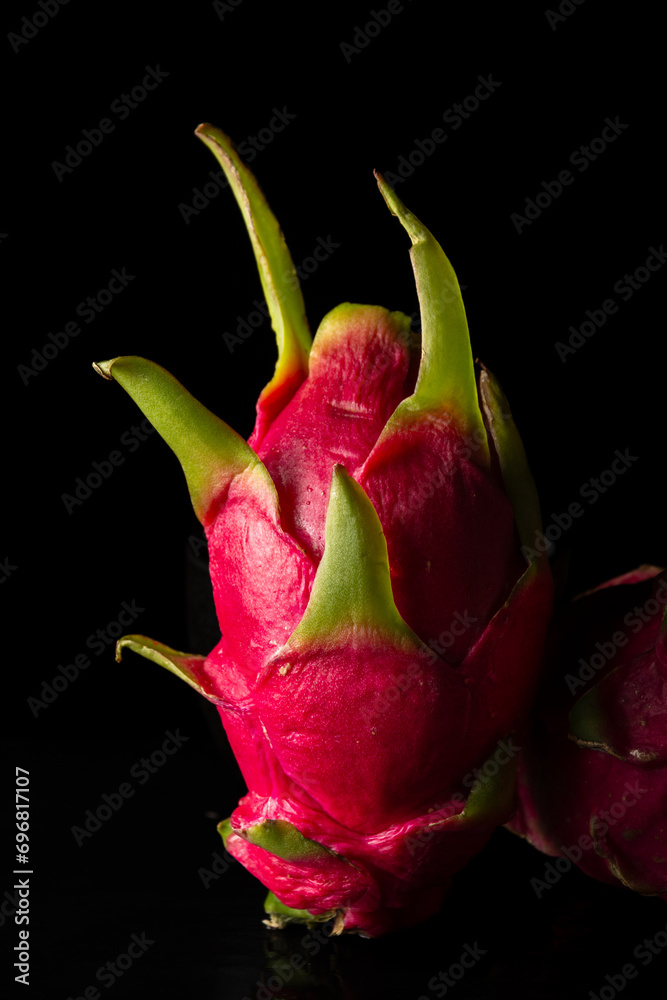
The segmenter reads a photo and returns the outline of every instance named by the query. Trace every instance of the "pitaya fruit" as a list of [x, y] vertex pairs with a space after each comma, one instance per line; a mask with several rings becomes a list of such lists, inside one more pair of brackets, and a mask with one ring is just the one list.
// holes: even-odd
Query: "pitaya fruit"
[[324, 318], [312, 345], [294, 267], [280, 229], [253, 177], [225, 134], [206, 124], [195, 133], [212, 149], [226, 173], [248, 228], [278, 345], [276, 373], [258, 399], [256, 426], [248, 443], [193, 398], [166, 370], [140, 357], [123, 357], [94, 365], [99, 373], [122, 384], [182, 463], [194, 507], [208, 539], [212, 583], [222, 639], [207, 657], [183, 654], [137, 634], [119, 639], [117, 657], [127, 647], [171, 670], [217, 706], [249, 791], [220, 830], [228, 850], [270, 889], [266, 908], [273, 926], [292, 920], [335, 920], [335, 928], [372, 936], [420, 921], [435, 912], [452, 877], [514, 809], [514, 733], [530, 706], [551, 605], [551, 575], [543, 556], [526, 563], [520, 549], [540, 530], [538, 502], [522, 445], [498, 382], [484, 369], [477, 385], [462, 299], [453, 269], [436, 241], [377, 174], [384, 200], [409, 234], [422, 318], [422, 346], [413, 344], [408, 316], [376, 306], [341, 304]]
[[[667, 573], [653, 566], [645, 566], [604, 583], [574, 601], [554, 623], [548, 668], [535, 711], [531, 735], [519, 762], [519, 810], [507, 827], [547, 854], [565, 858], [563, 872], [571, 862], [592, 877], [646, 894], [667, 896]], [[538, 896], [549, 887], [539, 879], [533, 884]]]

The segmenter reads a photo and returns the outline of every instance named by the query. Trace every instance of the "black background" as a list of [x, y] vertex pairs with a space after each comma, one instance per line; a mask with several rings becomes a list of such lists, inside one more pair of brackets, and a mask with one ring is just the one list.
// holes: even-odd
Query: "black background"
[[[237, 864], [205, 887], [201, 875], [222, 848], [215, 827], [246, 790], [219, 726], [190, 689], [143, 659], [91, 653], [86, 639], [116, 619], [124, 601], [142, 608], [133, 628], [179, 649], [207, 652], [214, 642], [200, 533], [177, 462], [155, 434], [132, 450], [120, 440], [142, 417], [122, 390], [94, 375], [91, 361], [135, 353], [159, 362], [245, 437], [253, 427], [255, 398], [272, 373], [276, 351], [268, 322], [230, 353], [224, 341], [262, 293], [240, 214], [228, 188], [186, 223], [183, 213], [219, 166], [192, 130], [210, 120], [239, 142], [267, 127], [277, 108], [295, 116], [250, 163], [283, 229], [296, 264], [311, 255], [319, 237], [340, 244], [302, 285], [311, 327], [342, 300], [376, 303], [409, 313], [417, 309], [406, 236], [377, 193], [372, 168], [390, 172], [438, 127], [449, 135], [399, 187], [400, 196], [442, 242], [464, 289], [474, 352], [500, 377], [520, 427], [550, 525], [626, 447], [638, 460], [556, 541], [554, 557], [570, 570], [567, 595], [645, 562], [667, 564], [661, 484], [664, 332], [660, 270], [625, 303], [612, 287], [665, 241], [663, 133], [655, 23], [639, 10], [586, 1], [552, 28], [542, 6], [408, 3], [374, 39], [347, 58], [341, 49], [370, 18], [371, 5], [330, 6], [242, 3], [219, 14], [211, 3], [86, 5], [72, 0], [16, 51], [4, 37], [4, 190], [0, 255], [8, 314], [4, 338], [4, 521], [2, 597], [10, 648], [4, 659], [3, 792], [11, 809], [15, 765], [30, 769], [32, 804], [31, 985], [22, 995], [66, 1000], [97, 984], [103, 996], [280, 997], [434, 997], [428, 981], [476, 941], [488, 954], [449, 993], [461, 997], [588, 997], [631, 960], [634, 947], [666, 926], [664, 904], [603, 886], [572, 870], [538, 900], [529, 879], [543, 877], [546, 859], [502, 829], [462, 875], [439, 916], [397, 939], [329, 941], [289, 983], [276, 976], [276, 961], [302, 950], [303, 933], [268, 933], [261, 924], [263, 888]], [[70, 831], [177, 728], [188, 740], [132, 797], [80, 847]], [[19, 369], [76, 315], [77, 304], [107, 286], [113, 268], [134, 275], [127, 288], [26, 384]], [[564, 363], [553, 346], [611, 296], [619, 310]], [[510, 217], [568, 167], [575, 181], [519, 233]], [[134, 932], [155, 942], [108, 991], [96, 978], [96, 970], [125, 950]], [[52, 166], [107, 116], [115, 131], [59, 181]], [[568, 163], [572, 151], [600, 136], [608, 116], [628, 126], [583, 173]], [[36, 716], [28, 703], [81, 652], [92, 664]], [[125, 462], [69, 513], [62, 498], [116, 449]], [[158, 64], [167, 78], [122, 120], [109, 108]], [[489, 75], [501, 85], [455, 130], [442, 119]], [[666, 971], [662, 955], [623, 990], [628, 997], [650, 996]], [[3, 9], [3, 36], [19, 32], [39, 7], [28, 2]], [[12, 888], [12, 839], [4, 840], [1, 864], [3, 892]], [[5, 906], [0, 933], [8, 957], [17, 932]], [[2, 958], [1, 983], [14, 986], [10, 957]]]

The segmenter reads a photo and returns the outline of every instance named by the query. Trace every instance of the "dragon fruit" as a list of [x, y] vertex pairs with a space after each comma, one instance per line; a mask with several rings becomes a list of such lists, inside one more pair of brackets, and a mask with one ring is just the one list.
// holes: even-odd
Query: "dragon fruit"
[[[534, 715], [534, 725], [519, 763], [519, 810], [507, 826], [546, 854], [566, 859], [556, 871], [567, 871], [572, 863], [596, 879], [667, 899], [667, 573], [653, 566], [644, 566], [605, 583], [575, 600], [554, 623], [548, 668]], [[551, 883], [538, 878], [533, 887], [540, 896]]]
[[406, 315], [376, 306], [343, 303], [325, 316], [312, 343], [293, 263], [276, 220], [227, 135], [206, 124], [195, 133], [212, 149], [225, 172], [247, 225], [278, 346], [276, 373], [259, 397], [256, 424], [248, 443], [197, 401], [165, 369], [139, 357], [122, 357], [93, 366], [128, 391], [181, 461], [196, 514], [205, 529], [221, 640], [207, 657], [183, 653], [136, 634], [118, 640], [117, 659], [126, 647], [172, 671], [216, 705], [249, 791], [220, 829], [227, 849], [270, 889], [265, 908], [274, 927], [295, 920], [333, 920], [335, 934], [345, 930], [373, 936], [413, 924], [435, 913], [453, 876], [514, 809], [516, 727], [529, 711], [551, 606], [551, 575], [543, 555], [526, 561], [521, 550], [540, 528], [538, 499], [518, 434], [500, 387], [490, 371], [475, 372], [461, 295], [454, 271], [436, 240], [376, 173], [380, 192], [409, 235], [422, 320], [421, 344]]

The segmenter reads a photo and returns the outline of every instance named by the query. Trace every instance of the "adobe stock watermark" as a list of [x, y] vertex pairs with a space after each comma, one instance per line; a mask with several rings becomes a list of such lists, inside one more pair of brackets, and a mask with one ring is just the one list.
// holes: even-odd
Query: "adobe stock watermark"
[[500, 81], [494, 80], [492, 73], [485, 76], [477, 76], [478, 83], [472, 93], [443, 112], [442, 119], [450, 128], [449, 132], [441, 127], [434, 128], [425, 139], [415, 139], [413, 149], [407, 154], [400, 154], [395, 170], [383, 171], [384, 178], [394, 189], [414, 174], [415, 170], [424, 163], [426, 159], [448, 140], [450, 133], [458, 130], [501, 85]]
[[[448, 456], [437, 462], [436, 466], [420, 473], [420, 477], [411, 484], [410, 493], [406, 500], [407, 506], [413, 514], [419, 511], [463, 464], [471, 459], [472, 455], [487, 445], [488, 439], [485, 429], [481, 427], [463, 435], [458, 433]], [[368, 368], [369, 373], [374, 374], [387, 368], [392, 364], [392, 355], [386, 350], [370, 362]], [[416, 346], [418, 340], [411, 330], [405, 330], [398, 336], [398, 341], [406, 346]], [[458, 288], [450, 292], [446, 287], [441, 294], [443, 304], [460, 294]], [[450, 414], [444, 413], [437, 418], [444, 425], [450, 425], [455, 422]], [[511, 412], [499, 412], [494, 416], [498, 421], [512, 420]], [[461, 291], [468, 286], [460, 285]]]
[[[639, 970], [632, 962], [624, 964], [619, 973], [605, 975], [606, 983], [596, 991], [589, 990], [589, 1000], [613, 1000], [625, 987], [628, 981], [636, 979]], [[664, 930], [660, 930], [651, 938], [646, 938], [633, 949], [633, 957], [640, 961], [644, 967], [650, 965], [656, 957], [664, 953], [667, 946], [667, 924]]]
[[217, 0], [213, 0], [212, 6], [220, 21], [224, 21], [225, 14], [233, 13], [245, 0]]
[[0, 906], [0, 928], [2, 928], [9, 919], [12, 926], [14, 926], [14, 918], [19, 910], [20, 899], [18, 890], [12, 893], [5, 889]]
[[[613, 1000], [627, 985], [630, 980], [637, 978], [637, 973], [641, 971], [633, 962], [626, 962], [619, 972], [608, 974], [604, 977], [606, 981], [604, 986], [598, 987], [597, 993], [593, 990], [589, 990], [588, 994], [589, 1000]], [[634, 948], [632, 955], [645, 967], [650, 964], [658, 955], [662, 955], [667, 947], [667, 924], [664, 929], [659, 931], [650, 938], [645, 938]]]
[[[408, 666], [405, 672], [391, 678], [392, 683], [387, 685], [382, 691], [377, 692], [371, 705], [363, 707], [361, 714], [364, 722], [368, 724], [387, 712], [392, 706], [422, 675], [423, 663], [415, 659]], [[429, 640], [428, 647], [421, 649], [418, 655], [422, 661], [426, 659], [431, 664], [437, 661], [439, 655], [444, 655], [447, 649], [455, 643], [457, 637], [462, 636], [478, 619], [465, 610], [462, 614], [456, 611], [448, 628], [442, 631], [437, 640]]]
[[197, 535], [190, 535], [187, 540], [194, 556], [198, 563], [203, 567], [208, 567], [208, 558], [200, 556], [203, 549], [207, 554], [207, 541], [203, 534], [201, 536]]
[[566, 22], [577, 10], [586, 0], [562, 0], [558, 7], [558, 11], [547, 9], [544, 13], [547, 21], [552, 31], [555, 31], [559, 24]]
[[348, 65], [352, 60], [353, 56], [361, 54], [365, 50], [372, 40], [378, 36], [392, 21], [395, 16], [401, 13], [405, 9], [401, 0], [389, 0], [387, 6], [378, 11], [374, 10], [369, 11], [370, 19], [363, 26], [355, 25], [352, 42], [340, 42], [339, 47]]
[[[397, 676], [391, 676], [392, 683], [386, 686], [384, 690], [376, 694], [373, 702], [362, 709], [361, 714], [364, 721], [367, 725], [377, 720], [379, 716], [385, 714], [392, 706], [421, 676], [423, 669], [423, 664], [416, 660], [409, 664], [405, 672]], [[373, 727], [371, 731], [374, 736], [378, 731]], [[430, 663], [437, 659], [434, 655]], [[424, 657], [429, 654], [424, 650]]]
[[[115, 131], [116, 125], [110, 117], [103, 117], [93, 129], [82, 129], [81, 134], [83, 138], [78, 141], [75, 148], [71, 143], [65, 149], [64, 162], [53, 160], [50, 165], [59, 183], [89, 156], [93, 150], [101, 145], [107, 136]], [[147, 98], [148, 94], [156, 89], [171, 74], [157, 66], [145, 66], [146, 72], [140, 83], [134, 86], [129, 93], [123, 93], [112, 101], [109, 111], [122, 122]]]
[[[585, 508], [578, 502], [571, 502], [565, 513], [557, 514], [552, 512], [550, 516], [551, 523], [547, 525], [543, 531], [535, 531], [533, 546], [521, 545], [521, 551], [528, 562], [546, 552], [572, 526], [573, 522], [584, 514]], [[615, 457], [608, 468], [602, 471], [597, 477], [593, 477], [580, 487], [579, 496], [591, 505], [597, 502], [638, 459], [638, 456], [631, 455], [628, 447], [622, 453], [618, 448], [615, 452]]]
[[[604, 300], [599, 308], [585, 311], [586, 319], [577, 327], [570, 325], [569, 329], [570, 335], [566, 344], [560, 341], [555, 342], [554, 347], [561, 361], [565, 363], [569, 356], [575, 354], [606, 322], [608, 317], [614, 315], [618, 310], [618, 303], [611, 297]], [[644, 263], [635, 269], [631, 274], [627, 272], [614, 283], [613, 290], [624, 303], [628, 301], [651, 279], [652, 275], [661, 269], [667, 259], [663, 243], [659, 247], [649, 246], [649, 253]]]
[[[532, 225], [553, 202], [562, 195], [563, 191], [574, 183], [575, 177], [568, 169], [562, 169], [555, 180], [541, 182], [541, 190], [532, 198], [526, 198], [522, 214], [517, 212], [511, 214], [510, 219], [519, 235], [528, 226]], [[585, 172], [630, 125], [621, 121], [618, 115], [613, 118], [606, 117], [600, 135], [594, 138], [586, 145], [582, 145], [570, 153], [569, 163], [581, 173]]]
[[[564, 874], [579, 862], [584, 852], [593, 849], [595, 845], [593, 837], [587, 834], [582, 834], [575, 844], [568, 846], [560, 845], [561, 856], [545, 865], [542, 879], [536, 877], [530, 878], [530, 884], [539, 900], [545, 892], [558, 883]], [[625, 790], [620, 799], [607, 809], [599, 811], [591, 816], [590, 826], [596, 838], [604, 837], [609, 829], [625, 816], [626, 812], [636, 804], [645, 792], [639, 788], [640, 778], [633, 784], [626, 782], [624, 786]]]
[[411, 483], [407, 504], [410, 511], [414, 514], [422, 508], [426, 502], [434, 496], [436, 492], [444, 487], [449, 477], [453, 474], [454, 464], [450, 458], [439, 463], [437, 467], [428, 471], [426, 475], [421, 475], [419, 480]]
[[[462, 464], [469, 461], [473, 454], [487, 443], [487, 437], [485, 429], [480, 427], [456, 440], [452, 447], [451, 453], [434, 468], [429, 470], [424, 476], [422, 472], [420, 480], [412, 483], [407, 503], [408, 508], [413, 514], [420, 510], [427, 501], [434, 496], [437, 490], [443, 488], [449, 477], [453, 475]], [[438, 418], [443, 423], [448, 424], [453, 422], [451, 417], [446, 413]], [[500, 414], [501, 419], [511, 415]]]
[[15, 54], [21, 51], [21, 47], [25, 45], [38, 34], [39, 30], [48, 24], [59, 12], [61, 7], [67, 5], [71, 0], [38, 0], [37, 5], [39, 9], [29, 17], [25, 16], [21, 19], [21, 30], [17, 32], [9, 32], [7, 38]]
[[628, 630], [634, 634], [640, 632], [644, 625], [653, 621], [657, 613], [662, 614], [667, 603], [667, 577], [661, 581], [654, 595], [645, 601], [643, 605], [637, 605], [623, 617], [623, 621], [626, 631], [619, 629], [604, 641], [596, 641], [595, 646], [596, 651], [586, 661], [582, 656], [578, 661], [579, 669], [576, 675], [567, 674], [564, 680], [573, 695], [579, 687], [583, 687], [610, 661], [619, 649], [628, 644]]
[[[514, 744], [512, 736], [508, 736], [506, 740], [499, 740], [491, 757], [487, 759], [480, 768], [474, 768], [465, 774], [460, 784], [471, 791], [475, 785], [484, 785], [497, 776], [501, 768], [509, 763], [523, 748]], [[442, 821], [460, 813], [466, 804], [467, 796], [460, 792], [454, 792], [446, 803], [435, 803], [430, 811], [439, 814], [430, 826], [424, 827], [417, 832], [405, 835], [405, 845], [410, 855], [414, 857], [415, 851], [425, 846], [439, 833], [438, 827]]]
[[[428, 990], [437, 997], [441, 998], [446, 996], [448, 991], [463, 979], [467, 971], [474, 967], [480, 959], [488, 953], [487, 949], [481, 948], [476, 940], [473, 945], [465, 944], [458, 961], [453, 963], [445, 971], [441, 970], [428, 981]], [[428, 996], [422, 995], [417, 1000], [431, 1000]]]
[[229, 870], [231, 864], [236, 862], [236, 859], [224, 848], [222, 855], [218, 851], [214, 852], [209, 863], [211, 868], [201, 867], [196, 871], [205, 889], [210, 888], [211, 883], [217, 880]]
[[[40, 349], [31, 348], [31, 363], [17, 365], [17, 371], [24, 385], [28, 385], [31, 378], [38, 375], [69, 345], [70, 341], [82, 332], [79, 324], [71, 319], [55, 332], [50, 331], [47, 335], [48, 341]], [[136, 276], [127, 273], [124, 266], [120, 271], [112, 269], [110, 278], [105, 286], [79, 303], [74, 313], [87, 324], [92, 323], [114, 300]]]
[[[27, 697], [27, 705], [35, 718], [58, 698], [80, 675], [81, 671], [87, 669], [91, 664], [91, 660], [87, 653], [79, 652], [70, 661], [56, 666], [57, 673], [48, 681], [43, 681], [39, 695]], [[110, 646], [114, 646], [116, 641], [146, 609], [137, 606], [135, 599], [130, 602], [123, 601], [115, 619], [107, 623], [104, 629], [99, 628], [88, 636], [85, 642], [85, 647], [96, 656], [102, 655]]]
[[[395, 342], [408, 351], [413, 350], [421, 351], [421, 314], [418, 308], [408, 315], [410, 322], [410, 327], [401, 329], [396, 333]], [[391, 351], [383, 350], [370, 357], [366, 367], [367, 379], [372, 379], [394, 365], [394, 358]], [[446, 279], [442, 283], [439, 291], [441, 303], [445, 305], [458, 300], [459, 292], [468, 289], [466, 285], [455, 286]]]
[[[100, 796], [102, 800], [94, 809], [88, 809], [84, 814], [83, 826], [74, 825], [70, 829], [75, 841], [80, 848], [96, 832], [123, 807], [126, 801], [133, 797], [136, 791], [131, 782], [127, 781], [121, 783], [116, 791], [109, 794], [105, 792]], [[189, 739], [177, 729], [175, 734], [169, 730], [165, 732], [165, 738], [160, 747], [148, 757], [143, 757], [130, 767], [130, 776], [136, 779], [139, 786], [144, 785]]]
[[437, 490], [443, 488], [449, 477], [453, 476], [460, 465], [470, 460], [472, 454], [480, 448], [486, 441], [486, 434], [483, 428], [478, 428], [470, 434], [465, 435], [454, 443], [451, 454], [434, 469], [429, 470], [426, 476], [412, 484], [407, 503], [409, 509], [414, 515], [430, 499], [434, 496]]
[[[68, 514], [71, 515], [77, 507], [81, 506], [103, 482], [109, 479], [117, 468], [125, 463], [126, 458], [119, 449], [113, 449], [107, 456], [100, 461], [94, 460], [91, 464], [92, 471], [87, 473], [84, 478], [80, 476], [76, 478], [73, 493], [61, 493], [61, 499]], [[121, 435], [120, 442], [131, 453], [135, 452], [142, 442], [146, 441], [155, 432], [155, 428], [145, 417], [139, 425], [133, 425]]]
[[446, 652], [471, 626], [478, 621], [477, 617], [469, 615], [466, 608], [462, 614], [457, 611], [450, 623], [449, 628], [442, 631], [436, 640], [429, 640], [428, 645], [432, 651], [440, 656], [444, 656]]
[[[341, 244], [334, 241], [330, 234], [326, 239], [318, 236], [311, 255], [306, 256], [295, 269], [295, 273], [290, 271], [283, 274], [282, 279], [288, 288], [293, 289], [299, 287], [299, 282], [303, 283], [326, 261]], [[254, 309], [244, 317], [239, 314], [236, 318], [237, 324], [235, 333], [223, 332], [223, 339], [230, 354], [234, 352], [234, 348], [244, 343], [265, 321], [269, 316], [269, 310], [265, 300], [254, 299], [253, 303]]]
[[[274, 106], [272, 110], [273, 114], [267, 126], [260, 129], [256, 135], [248, 135], [240, 142], [236, 144], [236, 148], [246, 162], [251, 163], [259, 152], [263, 151], [273, 140], [277, 134], [281, 133], [289, 123], [298, 116], [288, 111], [287, 107], [283, 106], [280, 110]], [[209, 171], [207, 177], [211, 178], [200, 187], [193, 187], [192, 192], [193, 196], [192, 203], [179, 203], [178, 210], [185, 223], [189, 225], [192, 217], [197, 217], [229, 185], [223, 169], [216, 171]]]
[[9, 556], [0, 561], [0, 584], [5, 583], [14, 572], [18, 570], [18, 566], [9, 562]]
[[[96, 982], [108, 989], [131, 968], [135, 961], [142, 957], [151, 945], [155, 944], [155, 940], [148, 938], [146, 930], [140, 934], [132, 933], [125, 951], [116, 956], [113, 961], [108, 961], [98, 968], [95, 975]], [[99, 1000], [103, 996], [95, 984], [90, 984], [75, 995], [70, 995], [66, 1000]]]

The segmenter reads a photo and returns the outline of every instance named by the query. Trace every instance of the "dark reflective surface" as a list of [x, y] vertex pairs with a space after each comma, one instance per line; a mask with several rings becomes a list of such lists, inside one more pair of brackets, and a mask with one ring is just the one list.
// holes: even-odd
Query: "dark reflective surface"
[[[485, 850], [458, 878], [440, 914], [417, 928], [379, 940], [327, 936], [332, 924], [272, 931], [262, 925], [264, 889], [236, 862], [225, 867], [214, 818], [205, 815], [204, 805], [214, 805], [215, 751], [207, 737], [192, 737], [163, 769], [142, 786], [135, 780], [136, 793], [78, 847], [71, 828], [83, 823], [87, 808], [95, 812], [102, 798], [90, 795], [92, 776], [110, 798], [114, 790], [109, 758], [96, 743], [45, 744], [34, 761], [35, 789], [43, 803], [36, 815], [35, 873], [31, 878], [31, 941], [36, 960], [31, 996], [48, 998], [85, 996], [85, 988], [114, 989], [113, 997], [186, 996], [206, 1000], [246, 1000], [343, 998], [350, 1000], [456, 997], [536, 1000], [595, 994], [632, 962], [637, 978], [626, 983], [628, 996], [649, 996], [665, 976], [667, 950], [659, 946], [667, 924], [667, 910], [660, 900], [642, 898], [592, 881], [575, 870], [545, 875], [548, 859], [506, 831], [498, 830]], [[115, 745], [114, 761], [139, 761], [150, 753], [150, 746], [133, 742]], [[34, 748], [17, 747], [18, 757], [31, 762]], [[67, 775], [88, 779], [83, 793]], [[16, 933], [8, 921], [1, 930], [6, 941]], [[124, 971], [125, 955], [139, 951]], [[49, 821], [49, 816], [66, 817], [66, 824]], [[651, 941], [655, 956], [641, 943]]]

